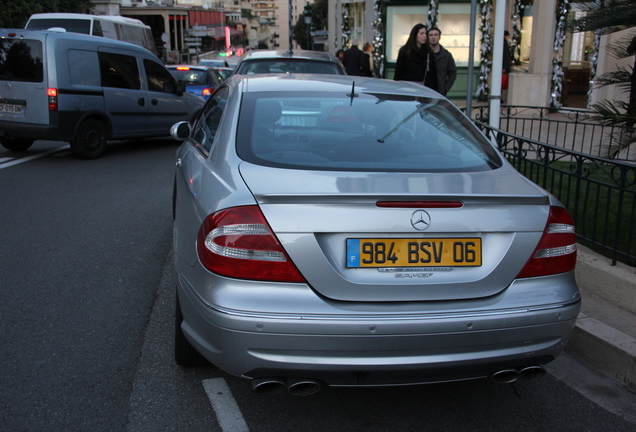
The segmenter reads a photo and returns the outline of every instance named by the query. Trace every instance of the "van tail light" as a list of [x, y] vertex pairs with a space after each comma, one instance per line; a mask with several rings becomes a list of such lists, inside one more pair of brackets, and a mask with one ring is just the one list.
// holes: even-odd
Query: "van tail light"
[[303, 277], [287, 255], [257, 206], [243, 206], [228, 209], [209, 215], [200, 227], [197, 240], [197, 248], [199, 259], [203, 266], [212, 272], [224, 276], [241, 279], [286, 282], [305, 282]]
[[205, 96], [210, 96], [214, 93], [215, 89], [211, 88], [204, 88], [202, 91], [202, 95]]
[[516, 278], [524, 278], [542, 276], [568, 272], [575, 268], [577, 254], [575, 229], [573, 220], [565, 208], [552, 206], [549, 215], [545, 230], [538, 244], [531, 257]]
[[53, 88], [48, 88], [47, 92], [48, 96], [48, 103], [49, 111], [58, 111], [58, 96], [57, 89]]

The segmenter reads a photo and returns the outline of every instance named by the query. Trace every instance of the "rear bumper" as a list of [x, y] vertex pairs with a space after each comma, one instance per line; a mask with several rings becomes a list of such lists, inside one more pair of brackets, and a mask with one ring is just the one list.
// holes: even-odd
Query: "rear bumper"
[[[576, 295], [568, 301], [532, 306], [487, 310], [435, 312], [420, 311], [388, 313], [358, 313], [346, 310], [343, 304], [339, 314], [335, 308], [332, 314], [300, 313], [296, 314], [252, 312], [225, 309], [208, 303], [188, 282], [183, 274], [179, 274], [178, 293], [185, 319], [182, 327], [187, 338], [208, 360], [229, 373], [248, 378], [299, 378], [319, 380], [333, 386], [394, 385], [449, 381], [484, 377], [503, 369], [549, 363], [560, 354], [567, 343], [580, 309], [580, 298], [574, 285]], [[297, 304], [298, 310], [303, 312], [303, 304]]]
[[26, 138], [36, 140], [46, 140], [70, 142], [73, 138], [76, 130], [77, 125], [81, 117], [81, 112], [74, 113], [55, 112], [50, 114], [49, 124], [40, 124], [1, 120], [0, 118], [0, 137], [5, 136], [20, 138]]

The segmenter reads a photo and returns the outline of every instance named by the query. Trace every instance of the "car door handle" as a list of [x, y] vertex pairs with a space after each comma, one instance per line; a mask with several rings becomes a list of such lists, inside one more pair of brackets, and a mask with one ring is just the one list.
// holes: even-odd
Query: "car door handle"
[[145, 99], [143, 98], [139, 98], [138, 101], [139, 106], [145, 106]]
[[156, 105], [158, 104], [158, 100], [156, 99], [152, 99], [151, 101], [152, 105]]

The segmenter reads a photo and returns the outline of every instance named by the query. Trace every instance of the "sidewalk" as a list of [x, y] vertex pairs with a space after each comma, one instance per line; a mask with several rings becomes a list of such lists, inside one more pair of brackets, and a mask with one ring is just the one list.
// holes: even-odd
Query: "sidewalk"
[[567, 346], [566, 351], [589, 364], [617, 381], [636, 394], [636, 269], [619, 263], [615, 266], [610, 266], [610, 259], [602, 256], [578, 244], [578, 259], [576, 271], [576, 277], [582, 297], [582, 308], [573, 333]]

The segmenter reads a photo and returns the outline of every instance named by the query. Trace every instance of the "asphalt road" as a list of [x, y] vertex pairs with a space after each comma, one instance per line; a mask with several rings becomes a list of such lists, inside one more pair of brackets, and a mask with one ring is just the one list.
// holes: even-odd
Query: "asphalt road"
[[[185, 369], [175, 365], [171, 357], [174, 322], [174, 274], [171, 263], [171, 206], [175, 143], [167, 140], [111, 144], [103, 157], [89, 162], [77, 159], [60, 143], [38, 142], [24, 156], [0, 149], [0, 300], [0, 431], [264, 431], [504, 431], [635, 431], [636, 424], [621, 416], [621, 405], [630, 406], [630, 396], [600, 376], [596, 394], [584, 396], [573, 388], [577, 382], [591, 383], [593, 373], [566, 356], [557, 360], [553, 374], [540, 379], [500, 386], [485, 380], [457, 383], [382, 389], [326, 389], [310, 397], [254, 395], [248, 382], [228, 375], [211, 366]], [[599, 402], [598, 393], [611, 403]], [[578, 369], [578, 374], [563, 374]]]

